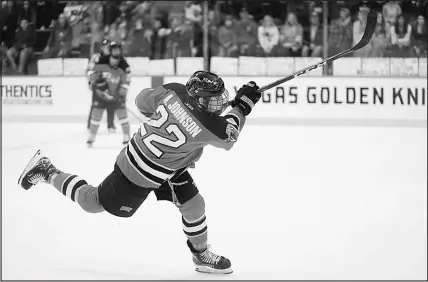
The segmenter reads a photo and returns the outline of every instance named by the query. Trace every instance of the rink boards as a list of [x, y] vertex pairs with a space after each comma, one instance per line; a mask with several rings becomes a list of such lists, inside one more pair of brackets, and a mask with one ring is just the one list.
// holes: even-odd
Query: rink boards
[[[286, 123], [290, 124], [343, 123], [349, 125], [353, 123], [363, 125], [377, 124], [403, 124], [426, 128], [427, 114], [427, 78], [414, 77], [300, 77], [265, 92], [261, 100], [249, 118], [250, 122], [266, 124]], [[87, 82], [84, 76], [58, 77], [28, 76], [26, 77], [3, 77], [2, 84], [2, 115], [3, 121], [52, 121], [69, 122], [82, 121], [87, 118], [91, 97]], [[175, 82], [186, 83], [188, 76], [168, 76], [162, 77], [140, 76], [133, 76], [127, 102], [129, 109], [136, 111], [134, 103], [135, 97], [144, 88], [155, 87], [165, 83]], [[260, 87], [280, 77], [269, 77], [223, 76], [231, 100], [241, 85], [254, 79]]]

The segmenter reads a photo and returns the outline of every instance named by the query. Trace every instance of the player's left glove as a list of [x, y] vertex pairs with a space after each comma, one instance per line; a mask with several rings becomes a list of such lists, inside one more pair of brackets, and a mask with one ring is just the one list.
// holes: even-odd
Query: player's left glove
[[128, 91], [126, 88], [122, 87], [120, 87], [118, 91], [119, 96], [124, 97], [127, 95]]
[[259, 100], [261, 98], [261, 94], [258, 90], [259, 88], [255, 82], [254, 81], [250, 81], [239, 89], [235, 98], [231, 103], [232, 107], [236, 107], [240, 108], [244, 115], [246, 116], [250, 114], [255, 105]]

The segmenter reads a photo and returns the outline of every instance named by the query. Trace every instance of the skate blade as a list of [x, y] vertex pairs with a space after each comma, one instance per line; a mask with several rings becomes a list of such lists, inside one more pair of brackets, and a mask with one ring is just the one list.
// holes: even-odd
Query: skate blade
[[222, 269], [214, 269], [210, 267], [206, 266], [195, 266], [195, 271], [202, 273], [215, 274], [229, 274], [233, 273], [233, 272], [232, 268]]
[[35, 153], [35, 154], [30, 160], [29, 162], [20, 176], [18, 180], [18, 185], [20, 185], [21, 186], [23, 178], [34, 166], [43, 156], [43, 155], [40, 149]]

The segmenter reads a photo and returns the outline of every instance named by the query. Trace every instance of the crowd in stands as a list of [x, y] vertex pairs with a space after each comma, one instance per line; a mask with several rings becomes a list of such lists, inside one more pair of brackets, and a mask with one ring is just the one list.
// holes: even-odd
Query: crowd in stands
[[[28, 62], [39, 58], [51, 58], [88, 57], [99, 50], [101, 42], [105, 38], [122, 42], [124, 55], [132, 57], [147, 57], [154, 59], [203, 56], [203, 14], [202, 1], [81, 1], [34, 0], [30, 1], [2, 1], [0, 13], [2, 71], [17, 74], [28, 73]], [[280, 13], [270, 13], [253, 7], [255, 1], [250, 0], [231, 3], [227, 1], [209, 1], [208, 28], [209, 56], [235, 57], [241, 56], [292, 57], [322, 57], [327, 46], [327, 55], [333, 55], [350, 47], [361, 39], [366, 23], [366, 15], [370, 9], [378, 10], [378, 21], [374, 37], [368, 46], [351, 55], [361, 57], [426, 57], [428, 36], [426, 19], [427, 9], [426, 1], [401, 2], [397, 1], [337, 1], [329, 4], [328, 19], [328, 38], [324, 41], [323, 14], [323, 7], [314, 3], [299, 1], [294, 7], [304, 6], [304, 12], [296, 12], [291, 5]]]

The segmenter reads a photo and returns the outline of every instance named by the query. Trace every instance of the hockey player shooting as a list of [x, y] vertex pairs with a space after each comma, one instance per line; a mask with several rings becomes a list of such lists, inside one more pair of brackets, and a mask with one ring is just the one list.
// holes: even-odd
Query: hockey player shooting
[[133, 215], [150, 193], [154, 192], [158, 200], [172, 201], [178, 208], [182, 215], [183, 230], [188, 239], [187, 244], [193, 256], [193, 261], [197, 271], [209, 273], [232, 273], [230, 260], [211, 251], [207, 244], [207, 226], [204, 200], [187, 169], [200, 159], [204, 146], [209, 145], [230, 150], [237, 139], [246, 119], [261, 96], [257, 84], [250, 82], [239, 89], [229, 112], [220, 117], [228, 105], [228, 93], [221, 78], [211, 72], [199, 71], [192, 75], [186, 85], [172, 83], [153, 89], [143, 89], [136, 98], [136, 105], [142, 114], [151, 118], [147, 122], [142, 124], [125, 148], [119, 153], [112, 173], [98, 186], [89, 185], [82, 177], [60, 171], [39, 150], [30, 161], [18, 180], [18, 184], [27, 190], [39, 183], [49, 183], [64, 195], [76, 202], [87, 212], [94, 213], [105, 211], [119, 217], [129, 217]]
[[[92, 85], [90, 79], [91, 75], [95, 72], [93, 71], [95, 64], [99, 62], [100, 57], [109, 55], [109, 46], [110, 42], [108, 39], [104, 39], [101, 44], [101, 50], [99, 53], [95, 53], [91, 58], [88, 64], [86, 71], [86, 75], [88, 82], [89, 88], [92, 93], [92, 100], [90, 112], [88, 118], [87, 124], [87, 128], [89, 131], [93, 107], [94, 102], [96, 98], [96, 95], [94, 91], [92, 91]], [[114, 119], [115, 109], [114, 105], [106, 108], [107, 116], [107, 127], [109, 132], [115, 132], [116, 129], [114, 123]]]
[[115, 111], [121, 125], [124, 136], [123, 141], [123, 145], [127, 144], [130, 138], [130, 129], [126, 107], [126, 97], [130, 83], [130, 68], [127, 62], [122, 56], [122, 47], [119, 42], [113, 41], [109, 43], [109, 55], [101, 56], [90, 73], [90, 82], [94, 97], [93, 106], [90, 123], [90, 135], [87, 141], [88, 146], [92, 146], [95, 140], [100, 124], [104, 109], [113, 108]]

